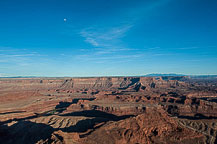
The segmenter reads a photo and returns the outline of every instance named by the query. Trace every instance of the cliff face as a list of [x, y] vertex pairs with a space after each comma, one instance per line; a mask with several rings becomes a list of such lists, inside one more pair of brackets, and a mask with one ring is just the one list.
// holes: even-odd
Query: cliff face
[[163, 80], [160, 76], [159, 78], [137, 77], [120, 77], [118, 78], [115, 77], [111, 78], [82, 78], [66, 80], [62, 86], [63, 88], [66, 87], [68, 88], [69, 87], [76, 89], [101, 89], [105, 90], [112, 89], [126, 89], [132, 87], [138, 87], [142, 86], [145, 88], [156, 88], [165, 87], [178, 86], [184, 84], [184, 82], [181, 82], [177, 80]]
[[139, 89], [141, 86], [143, 89], [148, 88], [156, 88], [176, 86], [184, 85], [184, 82], [181, 82], [177, 80], [173, 80], [167, 79], [169, 80], [163, 80], [162, 77], [155, 78], [153, 77], [101, 77], [97, 78], [82, 78], [62, 79], [38, 79], [40, 78], [34, 79], [19, 79], [5, 80], [1, 80], [0, 83], [1, 88], [14, 87], [15, 89], [19, 89], [30, 88], [28, 89], [34, 88], [35, 90], [36, 86], [38, 89], [49, 88], [70, 89], [97, 89], [101, 90], [120, 89], [126, 89], [130, 87]]

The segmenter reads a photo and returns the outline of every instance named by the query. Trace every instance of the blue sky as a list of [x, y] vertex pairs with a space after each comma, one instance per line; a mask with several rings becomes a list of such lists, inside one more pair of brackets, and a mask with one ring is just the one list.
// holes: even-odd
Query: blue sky
[[111, 0], [9, 0], [0, 0], [0, 76], [95, 76], [142, 75], [150, 73], [168, 73], [191, 74], [217, 74], [217, 0]]

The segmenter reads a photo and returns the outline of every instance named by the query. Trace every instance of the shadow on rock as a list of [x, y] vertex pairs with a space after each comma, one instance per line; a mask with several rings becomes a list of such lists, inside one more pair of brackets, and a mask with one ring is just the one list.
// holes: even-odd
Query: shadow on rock
[[217, 117], [210, 116], [206, 116], [202, 114], [198, 113], [193, 116], [185, 116], [179, 115], [178, 118], [182, 118], [192, 120], [198, 120], [201, 119], [199, 120], [206, 119], [217, 119]]
[[88, 135], [96, 129], [104, 125], [106, 122], [111, 121], [117, 121], [128, 118], [134, 116], [132, 115], [118, 116], [104, 112], [96, 110], [87, 110], [85, 111], [75, 112], [67, 114], [61, 115], [59, 116], [84, 116], [89, 118], [80, 121], [76, 123], [76, 124], [69, 127], [61, 128], [54, 128], [49, 125], [41, 123], [36, 123], [29, 121], [24, 121], [33, 118], [35, 118], [35, 116], [20, 119], [16, 119], [18, 122], [10, 126], [6, 126], [6, 122], [11, 122], [12, 120], [1, 123], [0, 128], [0, 142], [6, 144], [20, 144], [24, 143], [31, 144], [37, 143], [38, 141], [42, 141], [47, 143], [51, 143], [55, 140], [59, 140], [60, 142], [64, 139], [60, 136], [53, 133], [56, 131], [60, 130], [64, 132], [79, 132], [77, 133], [89, 132], [85, 134], [82, 135], [84, 136]]
[[80, 116], [91, 117], [95, 117], [93, 118], [87, 119], [77, 122], [77, 124], [70, 127], [61, 129], [62, 131], [67, 132], [85, 132], [89, 129], [94, 129], [98, 128], [103, 125], [103, 124], [97, 127], [95, 127], [97, 124], [110, 121], [117, 121], [122, 120], [133, 116], [135, 115], [130, 115], [118, 116], [108, 113], [102, 111], [94, 110], [84, 110], [86, 111], [75, 112], [67, 114], [61, 115], [64, 116]]
[[102, 118], [114, 121], [116, 121], [128, 118], [133, 116], [135, 115], [127, 115], [121, 116], [117, 116], [113, 114], [107, 113], [102, 111], [96, 110], [83, 110], [85, 111], [74, 112], [66, 114], [61, 115], [64, 116], [80, 116], [91, 117]]
[[23, 144], [25, 143], [30, 144], [34, 144], [41, 140], [46, 141], [44, 140], [48, 140], [48, 143], [54, 130], [51, 126], [44, 124], [31, 122], [29, 121], [19, 121], [11, 126], [1, 125], [0, 128], [0, 142], [6, 144]]

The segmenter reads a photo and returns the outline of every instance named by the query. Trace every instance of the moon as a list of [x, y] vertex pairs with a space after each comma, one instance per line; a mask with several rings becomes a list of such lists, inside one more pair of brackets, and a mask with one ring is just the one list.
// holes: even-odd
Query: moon
[[64, 18], [64, 22], [68, 21], [66, 20], [68, 19]]

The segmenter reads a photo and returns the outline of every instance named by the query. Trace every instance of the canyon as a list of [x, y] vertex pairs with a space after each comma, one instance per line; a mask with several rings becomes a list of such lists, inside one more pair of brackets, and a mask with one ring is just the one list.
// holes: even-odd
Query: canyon
[[118, 143], [129, 144], [141, 143], [148, 144], [155, 143], [159, 144], [164, 143], [178, 143], [182, 144], [201, 143], [208, 143], [212, 144], [217, 143], [217, 78], [213, 77], [208, 79], [202, 78], [194, 78], [187, 76], [155, 76], [151, 77], [98, 77], [72, 78], [68, 77], [62, 78], [0, 78], [0, 142], [8, 144], [11, 143], [31, 143], [29, 144], [37, 143], [41, 144], [46, 143], [62, 143], [66, 144], [70, 143], [87, 144], [120, 144]]

